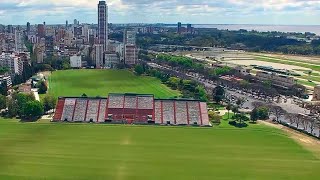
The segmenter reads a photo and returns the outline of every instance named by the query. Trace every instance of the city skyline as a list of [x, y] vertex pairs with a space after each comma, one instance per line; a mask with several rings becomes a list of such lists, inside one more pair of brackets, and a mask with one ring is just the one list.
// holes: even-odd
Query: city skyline
[[[187, 22], [195, 24], [272, 24], [295, 25], [315, 25], [319, 24], [320, 10], [320, 0], [281, 0], [277, 1], [247, 0], [230, 0], [209, 2], [205, 0], [191, 0], [187, 1], [165, 0], [161, 1], [133, 0], [106, 0], [109, 7], [109, 19], [110, 23], [166, 23]], [[24, 25], [27, 21], [33, 24], [38, 24], [45, 21], [49, 24], [63, 24], [67, 19], [71, 23], [73, 19], [77, 19], [81, 22], [97, 24], [97, 8], [98, 0], [71, 0], [67, 2], [60, 0], [49, 0], [45, 1], [39, 0], [2, 0], [0, 3], [0, 24]]]

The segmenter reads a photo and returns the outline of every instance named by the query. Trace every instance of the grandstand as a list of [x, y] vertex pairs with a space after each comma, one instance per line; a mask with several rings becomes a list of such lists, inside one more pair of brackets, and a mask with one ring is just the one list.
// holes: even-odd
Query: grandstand
[[175, 125], [187, 125], [210, 126], [206, 103], [194, 100], [164, 99], [155, 99], [153, 95], [133, 94], [109, 94], [108, 98], [95, 98], [59, 97], [53, 121], [58, 122], [64, 121], [73, 122], [91, 122], [100, 123], [143, 124]]

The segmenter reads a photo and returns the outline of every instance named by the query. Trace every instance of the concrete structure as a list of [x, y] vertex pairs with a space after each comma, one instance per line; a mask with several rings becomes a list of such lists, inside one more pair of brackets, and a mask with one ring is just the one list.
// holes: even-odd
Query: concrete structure
[[135, 45], [128, 45], [128, 44], [124, 46], [124, 60], [125, 64], [129, 65], [133, 65], [137, 63], [138, 53]]
[[56, 106], [56, 110], [53, 119], [54, 122], [80, 122], [126, 124], [148, 124], [171, 125], [204, 126], [211, 126], [209, 120], [207, 108], [207, 104], [196, 100], [180, 99], [155, 99], [153, 95], [144, 94], [109, 94], [108, 98], [94, 98], [60, 97]]
[[72, 55], [74, 56], [70, 56], [70, 66], [73, 68], [81, 68], [82, 66], [82, 57], [79, 55]]
[[104, 66], [103, 57], [104, 52], [103, 47], [103, 45], [101, 44], [98, 44], [94, 45], [94, 57], [96, 68], [99, 69], [103, 67]]
[[27, 28], [26, 29], [27, 33], [29, 33], [31, 29], [30, 24], [30, 22], [27, 22]]
[[136, 46], [136, 31], [126, 30], [124, 32], [124, 63], [128, 65], [133, 65], [137, 63], [137, 58], [138, 54]]
[[314, 88], [313, 98], [312, 101], [320, 101], [320, 85], [319, 85], [315, 87]]
[[181, 34], [182, 30], [182, 26], [181, 22], [178, 22], [177, 29], [177, 33], [180, 34]]
[[132, 45], [136, 45], [136, 31], [132, 30], [124, 30], [124, 38], [123, 43], [126, 44]]
[[118, 54], [116, 53], [106, 53], [105, 56], [105, 66], [111, 68], [112, 68], [116, 65], [119, 64], [120, 60]]
[[258, 71], [256, 74], [256, 76], [259, 80], [263, 82], [267, 81], [271, 81], [272, 85], [283, 88], [288, 89], [295, 85], [296, 83], [295, 79], [292, 77], [287, 76], [274, 73], [262, 71]]
[[9, 72], [12, 77], [16, 74], [17, 74], [21, 75], [23, 71], [23, 62], [20, 58], [20, 57], [15, 54], [6, 53], [2, 53], [0, 56], [0, 67], [7, 67], [9, 70]]
[[24, 50], [23, 35], [23, 33], [21, 31], [15, 30], [15, 51], [19, 52], [23, 52]]
[[0, 75], [0, 84], [5, 83], [6, 83], [8, 88], [12, 87], [12, 80], [10, 76], [2, 75]]
[[46, 36], [46, 34], [44, 33], [46, 33], [45, 29], [45, 25], [41, 24], [38, 24], [37, 31], [37, 33], [38, 37], [42, 37], [41, 38]]
[[105, 51], [107, 50], [108, 42], [108, 7], [105, 1], [99, 1], [98, 8], [98, 36], [99, 44], [102, 44], [103, 46], [103, 51]]
[[235, 68], [237, 72], [238, 73], [245, 76], [250, 74], [251, 68], [249, 68], [242, 66], [239, 66], [235, 67]]

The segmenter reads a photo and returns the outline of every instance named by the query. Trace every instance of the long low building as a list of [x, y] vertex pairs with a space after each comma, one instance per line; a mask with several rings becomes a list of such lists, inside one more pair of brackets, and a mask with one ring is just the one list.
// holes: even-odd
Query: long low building
[[106, 123], [137, 124], [151, 124], [174, 125], [187, 125], [210, 126], [207, 108], [207, 104], [196, 100], [176, 99], [155, 99], [153, 95], [125, 94], [111, 94], [106, 98], [66, 97], [59, 97], [53, 121], [58, 122], [83, 122]]

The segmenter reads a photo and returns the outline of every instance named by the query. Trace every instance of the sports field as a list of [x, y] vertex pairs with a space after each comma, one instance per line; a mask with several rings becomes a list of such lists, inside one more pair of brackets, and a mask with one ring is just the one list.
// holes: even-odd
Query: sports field
[[118, 126], [86, 124], [21, 123], [11, 120], [0, 120], [0, 179], [53, 179], [103, 179], [122, 180], [133, 179], [140, 180], [145, 179], [174, 180], [181, 179], [185, 180], [204, 179], [269, 179], [318, 179], [320, 162], [312, 153], [304, 149], [289, 138], [285, 133], [280, 130], [262, 125], [251, 125], [247, 128], [241, 129], [232, 128], [226, 125], [216, 128], [197, 128], [142, 126]]
[[132, 72], [125, 70], [68, 70], [64, 71], [57, 71], [53, 72], [49, 79], [49, 92], [57, 97], [62, 96], [80, 96], [85, 93], [89, 96], [99, 96], [106, 97], [110, 93], [130, 93], [149, 94], [153, 94], [159, 98], [168, 98], [178, 96], [180, 92], [172, 90], [166, 86], [162, 84], [160, 80], [152, 77], [136, 76]]

